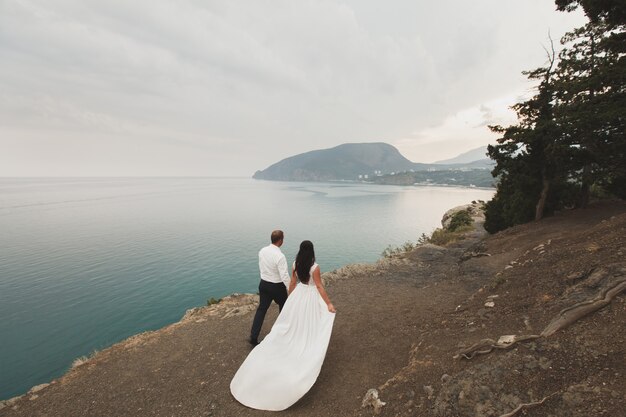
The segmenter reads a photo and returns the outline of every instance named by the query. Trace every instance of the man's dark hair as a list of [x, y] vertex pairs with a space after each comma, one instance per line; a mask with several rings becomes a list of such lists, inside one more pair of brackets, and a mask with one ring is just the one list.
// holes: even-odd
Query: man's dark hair
[[271, 243], [274, 244], [284, 239], [284, 236], [283, 231], [279, 230], [276, 230], [271, 233]]

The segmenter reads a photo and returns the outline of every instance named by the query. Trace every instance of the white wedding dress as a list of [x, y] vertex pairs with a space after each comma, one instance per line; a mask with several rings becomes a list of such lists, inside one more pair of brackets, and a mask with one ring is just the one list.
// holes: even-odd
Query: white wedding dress
[[318, 377], [328, 347], [335, 315], [329, 312], [326, 304], [320, 295], [313, 281], [313, 272], [318, 264], [314, 264], [311, 269], [309, 284], [298, 283], [288, 298], [270, 332], [261, 343], [252, 350], [235, 375], [230, 384], [231, 393], [240, 403], [253, 409], [276, 411], [284, 410], [292, 405], [308, 392]]

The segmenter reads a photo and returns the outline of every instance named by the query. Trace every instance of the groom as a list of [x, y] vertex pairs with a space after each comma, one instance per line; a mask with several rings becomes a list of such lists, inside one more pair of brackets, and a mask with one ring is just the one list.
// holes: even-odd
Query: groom
[[258, 339], [266, 313], [272, 301], [276, 302], [281, 310], [288, 296], [287, 290], [290, 280], [286, 258], [280, 249], [283, 243], [284, 237], [284, 233], [280, 230], [276, 230], [271, 233], [271, 244], [262, 248], [259, 252], [259, 267], [261, 280], [259, 286], [259, 290], [260, 302], [254, 318], [249, 341], [251, 345], [255, 346], [259, 344]]

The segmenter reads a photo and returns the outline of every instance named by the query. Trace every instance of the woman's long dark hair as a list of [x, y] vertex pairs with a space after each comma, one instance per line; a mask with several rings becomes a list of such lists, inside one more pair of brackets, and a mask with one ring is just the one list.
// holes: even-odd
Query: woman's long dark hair
[[315, 261], [315, 256], [313, 244], [311, 241], [305, 240], [300, 244], [300, 248], [295, 261], [295, 267], [298, 278], [302, 283], [308, 283], [310, 278], [310, 270]]

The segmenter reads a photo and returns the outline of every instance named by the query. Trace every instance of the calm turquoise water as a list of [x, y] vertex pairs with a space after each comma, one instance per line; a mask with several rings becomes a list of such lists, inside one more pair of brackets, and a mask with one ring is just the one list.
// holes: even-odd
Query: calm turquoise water
[[257, 292], [257, 250], [268, 243], [271, 229], [282, 228], [286, 236], [283, 250], [291, 264], [301, 240], [308, 239], [314, 241], [318, 262], [324, 271], [350, 263], [376, 260], [388, 244], [399, 245], [437, 227], [444, 210], [477, 199], [489, 200], [494, 192], [488, 190], [423, 187], [401, 187], [352, 184], [277, 183], [242, 179], [193, 178], [53, 179], [6, 179], [0, 180], [0, 400], [21, 394], [34, 385], [46, 382], [64, 373], [75, 358], [106, 347], [138, 332], [156, 329], [180, 319], [186, 310], [206, 303], [207, 298], [220, 297], [233, 292]]

